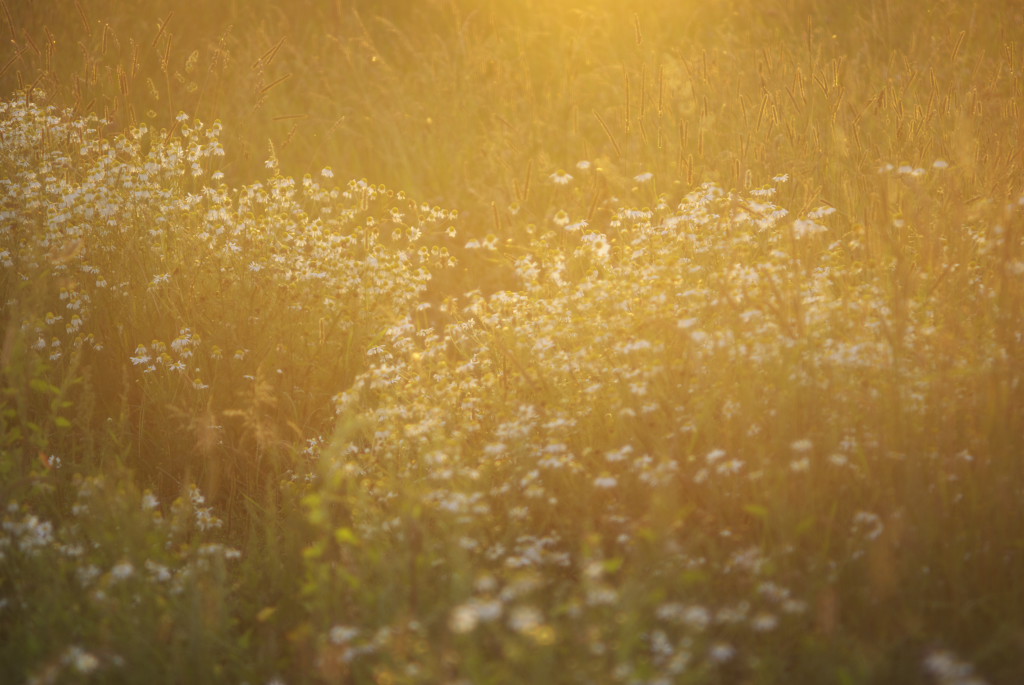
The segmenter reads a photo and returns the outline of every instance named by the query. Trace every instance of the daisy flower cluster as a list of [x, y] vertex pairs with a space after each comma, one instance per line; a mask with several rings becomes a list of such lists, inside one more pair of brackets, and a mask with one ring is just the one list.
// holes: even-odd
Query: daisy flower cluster
[[[955, 278], [957, 311], [995, 317], [1020, 303], [1021, 283], [997, 264], [1021, 250], [1021, 237], [1004, 229], [969, 228], [972, 263], [916, 264], [908, 275], [886, 257], [879, 266], [850, 260], [864, 246], [830, 226], [835, 210], [827, 204], [796, 215], [776, 204], [771, 186], [742, 195], [708, 183], [673, 201], [663, 194], [654, 208], [610, 207], [606, 224], [581, 227], [567, 244], [564, 229], [536, 234], [509, 259], [522, 287], [514, 291], [467, 294], [442, 331], [405, 318], [388, 329], [363, 375], [335, 399], [342, 428], [325, 454], [322, 492], [309, 500], [310, 518], [328, 534], [343, 523], [345, 538], [326, 538], [308, 562], [313, 575], [375, 563], [358, 550], [385, 549], [389, 563], [410, 564], [407, 573], [372, 573], [399, 594], [412, 585], [448, 609], [433, 609], [457, 643], [499, 644], [506, 655], [542, 649], [621, 682], [669, 682], [685, 673], [760, 668], [778, 643], [813, 623], [829, 631], [834, 584], [857, 577], [875, 598], [891, 596], [900, 577], [928, 579], [933, 571], [906, 550], [914, 517], [875, 484], [937, 468], [941, 478], [926, 477], [932, 497], [953, 497], [968, 465], [958, 456], [976, 437], [970, 429], [929, 436], [915, 429], [971, 407], [987, 371], [1012, 357], [1012, 343], [994, 327], [975, 325], [969, 350], [954, 343], [964, 320], [951, 316], [942, 278]], [[620, 627], [633, 622], [646, 628], [625, 650]], [[325, 616], [361, 599], [355, 592], [337, 604], [325, 600]], [[835, 542], [823, 553], [806, 549], [818, 535]], [[814, 589], [794, 582], [803, 572], [820, 579]], [[1013, 306], [995, 296], [1001, 288], [1014, 291]], [[474, 664], [459, 663], [472, 678]]]
[[49, 511], [53, 503], [6, 500], [0, 521], [0, 570], [5, 580], [0, 589], [0, 613], [6, 626], [32, 626], [34, 631], [44, 630], [48, 639], [21, 643], [37, 664], [27, 683], [63, 682], [92, 676], [118, 680], [137, 666], [133, 645], [142, 635], [152, 637], [181, 629], [196, 619], [213, 635], [227, 630], [226, 616], [199, 610], [203, 602], [216, 601], [212, 593], [222, 578], [237, 566], [242, 553], [212, 537], [221, 523], [213, 514], [195, 485], [175, 501], [163, 503], [150, 491], [141, 491], [124, 478], [76, 475], [66, 493], [71, 497], [66, 511]]
[[[219, 122], [209, 126], [181, 114], [174, 131], [156, 131], [143, 125], [107, 138], [104, 121], [37, 104], [22, 96], [0, 103], [0, 162], [5, 174], [0, 186], [0, 275], [11, 329], [59, 377], [69, 378], [84, 364], [122, 388], [97, 393], [92, 421], [117, 417], [128, 386], [142, 426], [167, 433], [169, 464], [154, 465], [165, 471], [179, 471], [178, 456], [198, 443], [206, 460], [211, 455], [268, 450], [328, 429], [330, 397], [348, 384], [361, 366], [363, 343], [419, 301], [433, 273], [456, 263], [444, 243], [454, 231], [456, 213], [412, 200], [403, 193], [362, 181], [335, 184], [330, 172], [297, 180], [280, 175], [272, 150], [268, 180], [230, 187], [217, 167], [224, 153]], [[148, 423], [145, 407], [163, 408], [174, 405], [177, 420]]]

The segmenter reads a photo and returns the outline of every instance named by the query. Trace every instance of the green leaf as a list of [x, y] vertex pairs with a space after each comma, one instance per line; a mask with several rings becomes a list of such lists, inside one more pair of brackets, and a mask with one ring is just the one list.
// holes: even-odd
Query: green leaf
[[743, 507], [744, 511], [756, 517], [763, 519], [767, 517], [769, 512], [767, 508], [763, 506], [754, 504], [748, 504]]
[[324, 554], [326, 550], [325, 542], [322, 540], [303, 549], [302, 554], [303, 558], [308, 561], [312, 561], [320, 559]]
[[30, 380], [30, 386], [33, 390], [44, 393], [57, 394], [61, 391], [57, 387], [41, 379], [35, 378]]
[[360, 542], [358, 538], [350, 528], [346, 527], [341, 527], [336, 530], [334, 534], [335, 539], [339, 544], [344, 545], [358, 546]]
[[55, 425], [60, 428], [65, 429], [70, 428], [72, 424], [68, 419], [64, 417], [59, 416], [54, 419]]
[[619, 557], [608, 559], [603, 562], [604, 572], [611, 574], [617, 572], [621, 567], [623, 563], [623, 559]]

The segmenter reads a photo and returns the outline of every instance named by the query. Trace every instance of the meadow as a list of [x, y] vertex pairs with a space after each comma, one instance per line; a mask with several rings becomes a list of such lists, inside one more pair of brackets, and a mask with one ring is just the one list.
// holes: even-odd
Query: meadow
[[55, 3], [0, 0], [0, 676], [10, 683], [378, 683], [867, 684], [996, 685], [1024, 682], [1024, 6], [1012, 1], [592, 0], [79, 1]]

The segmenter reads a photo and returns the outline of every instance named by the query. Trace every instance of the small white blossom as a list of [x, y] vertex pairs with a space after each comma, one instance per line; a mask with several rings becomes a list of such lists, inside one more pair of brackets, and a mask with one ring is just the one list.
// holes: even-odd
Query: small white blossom
[[340, 625], [334, 625], [329, 632], [329, 640], [336, 645], [341, 645], [351, 641], [359, 635], [359, 629], [350, 626]]
[[130, 577], [134, 574], [134, 567], [129, 561], [122, 561], [113, 567], [110, 572], [112, 579], [117, 580], [124, 580]]
[[733, 646], [725, 642], [715, 642], [709, 650], [709, 657], [713, 662], [722, 663], [729, 661], [735, 656], [736, 650]]
[[558, 185], [568, 185], [572, 181], [574, 177], [566, 171], [560, 169], [549, 176], [549, 179], [554, 183]]

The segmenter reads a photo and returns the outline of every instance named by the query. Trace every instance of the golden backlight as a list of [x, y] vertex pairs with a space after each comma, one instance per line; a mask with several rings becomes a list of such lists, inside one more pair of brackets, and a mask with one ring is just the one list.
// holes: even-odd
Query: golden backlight
[[484, 683], [1008, 683], [1024, 681], [1024, 555], [1024, 173], [1024, 10], [1013, 2], [863, 0], [577, 1], [393, 0], [0, 2], [0, 506], [0, 671], [13, 682]]

